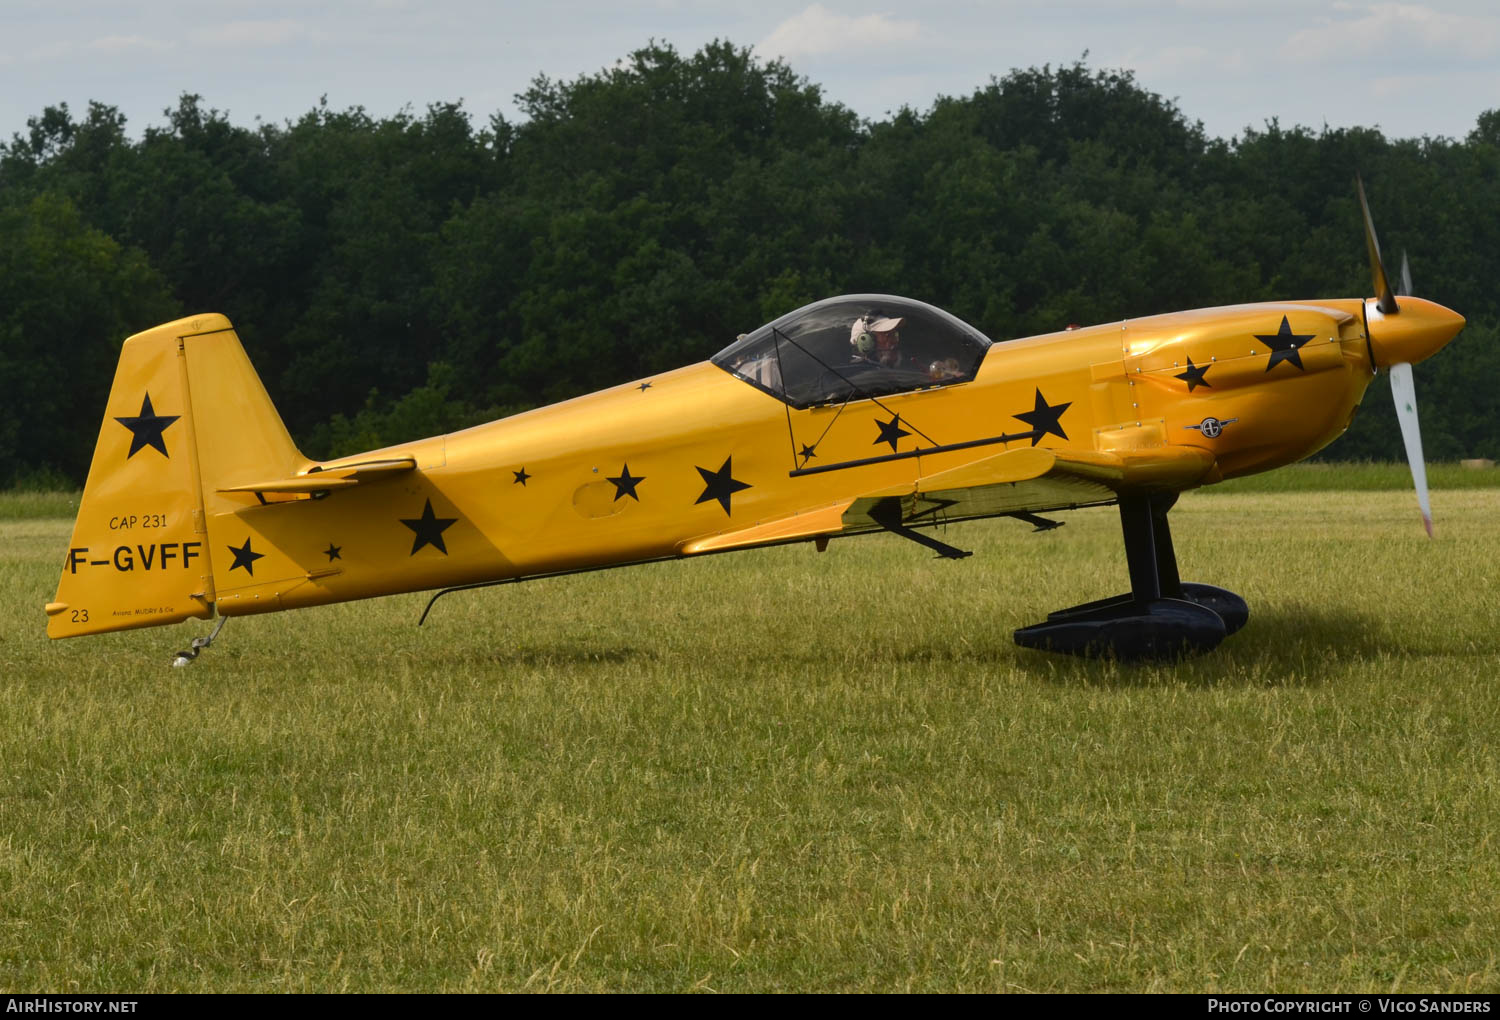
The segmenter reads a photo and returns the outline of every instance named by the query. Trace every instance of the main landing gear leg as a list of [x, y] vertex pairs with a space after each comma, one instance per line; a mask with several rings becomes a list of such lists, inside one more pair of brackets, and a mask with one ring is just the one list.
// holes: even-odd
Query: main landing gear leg
[[1121, 495], [1119, 508], [1131, 586], [1131, 592], [1051, 613], [1046, 622], [1015, 630], [1014, 641], [1025, 647], [1088, 656], [1113, 656], [1121, 660], [1168, 658], [1210, 651], [1226, 636], [1239, 630], [1248, 619], [1248, 607], [1241, 597], [1220, 587], [1180, 581], [1167, 515], [1176, 500], [1175, 493]]

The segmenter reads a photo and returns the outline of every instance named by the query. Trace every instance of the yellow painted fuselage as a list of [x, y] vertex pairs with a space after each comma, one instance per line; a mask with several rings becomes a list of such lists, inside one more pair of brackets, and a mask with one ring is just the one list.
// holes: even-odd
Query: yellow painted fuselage
[[[325, 465], [398, 457], [415, 457], [417, 471], [327, 494], [327, 498], [260, 505], [243, 494], [205, 493], [218, 610], [233, 615], [682, 555], [693, 541], [809, 512], [865, 493], [890, 489], [1010, 448], [1033, 445], [1117, 453], [1187, 445], [1211, 452], [1214, 464], [1202, 482], [1274, 468], [1312, 454], [1343, 432], [1373, 372], [1364, 332], [1361, 300], [1236, 306], [1173, 314], [994, 344], [972, 382], [839, 405], [794, 409], [712, 363], [698, 364], [468, 430]], [[1053, 409], [1063, 404], [1056, 434], [897, 459], [878, 457], [1025, 432], [1038, 395]], [[1284, 317], [1293, 335], [1314, 336], [1299, 348], [1300, 367], [1284, 359], [1271, 366], [1272, 349], [1256, 336], [1276, 334]], [[248, 538], [258, 554], [252, 573], [234, 560]], [[906, 434], [881, 440], [894, 413]], [[1183, 379], [1190, 356], [1202, 382]], [[810, 474], [799, 470], [872, 460]]]

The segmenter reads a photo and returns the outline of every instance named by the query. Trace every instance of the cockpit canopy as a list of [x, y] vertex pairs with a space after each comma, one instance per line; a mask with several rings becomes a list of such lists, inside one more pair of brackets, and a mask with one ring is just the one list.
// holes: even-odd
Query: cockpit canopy
[[866, 294], [834, 297], [802, 307], [744, 336], [712, 358], [713, 363], [797, 408], [956, 384], [972, 380], [991, 341], [977, 330], [944, 311], [919, 301], [887, 295]]

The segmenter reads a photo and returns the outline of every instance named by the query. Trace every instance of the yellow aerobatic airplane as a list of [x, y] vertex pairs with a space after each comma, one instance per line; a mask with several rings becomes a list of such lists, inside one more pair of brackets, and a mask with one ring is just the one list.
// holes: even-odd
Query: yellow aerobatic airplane
[[[45, 607], [52, 638], [304, 607], [404, 592], [483, 585], [773, 544], [890, 531], [956, 559], [967, 555], [923, 529], [970, 518], [1012, 516], [1050, 528], [1042, 513], [1109, 504], [1119, 506], [1130, 581], [1129, 593], [1060, 611], [1014, 635], [1022, 646], [1141, 659], [1211, 649], [1248, 619], [1244, 601], [1228, 590], [1180, 581], [1166, 516], [1180, 491], [1301, 460], [1342, 434], [1376, 369], [1388, 367], [1430, 533], [1409, 365], [1433, 354], [1461, 329], [1464, 319], [1438, 304], [1392, 293], [1366, 207], [1364, 216], [1376, 297], [1249, 304], [1169, 314], [996, 343], [956, 318], [919, 301], [884, 295], [843, 296], [808, 305], [744, 336], [709, 361], [445, 436], [319, 464], [298, 452], [226, 317], [206, 313], [162, 325], [125, 340], [55, 600]], [[184, 665], [212, 640], [211, 634], [175, 660]]]

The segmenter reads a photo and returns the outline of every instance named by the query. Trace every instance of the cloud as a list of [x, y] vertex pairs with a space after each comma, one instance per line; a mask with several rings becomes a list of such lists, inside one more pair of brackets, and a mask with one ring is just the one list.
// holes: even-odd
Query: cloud
[[[70, 38], [47, 43], [34, 44], [26, 51], [23, 59], [31, 64], [49, 64], [77, 60], [80, 54], [87, 54], [93, 57], [113, 57], [166, 51], [173, 47], [164, 40], [133, 35], [110, 35], [82, 41]], [[0, 67], [16, 62], [8, 54], [0, 54]]]
[[91, 40], [82, 47], [88, 51], [112, 55], [144, 51], [162, 51], [170, 48], [169, 44], [162, 40], [135, 35], [112, 35]]
[[1130, 69], [1140, 78], [1191, 74], [1211, 70], [1217, 73], [1238, 73], [1246, 63], [1240, 51], [1193, 44], [1179, 46], [1163, 45], [1140, 46], [1127, 51], [1117, 63]]
[[195, 41], [206, 44], [239, 47], [281, 45], [302, 38], [309, 38], [314, 35], [303, 22], [287, 19], [271, 20], [239, 20], [197, 30], [193, 34]]
[[1396, 56], [1413, 49], [1444, 56], [1483, 58], [1500, 54], [1500, 16], [1449, 13], [1418, 4], [1385, 3], [1369, 4], [1338, 3], [1334, 7], [1342, 17], [1321, 18], [1318, 25], [1297, 31], [1286, 42], [1282, 52], [1295, 59], [1321, 59], [1341, 56], [1361, 59], [1376, 55]]
[[782, 22], [755, 48], [760, 53], [788, 58], [839, 52], [860, 53], [874, 48], [887, 47], [915, 40], [921, 30], [917, 21], [899, 20], [887, 14], [873, 14], [858, 16], [842, 15], [829, 10], [820, 3], [815, 3]]

